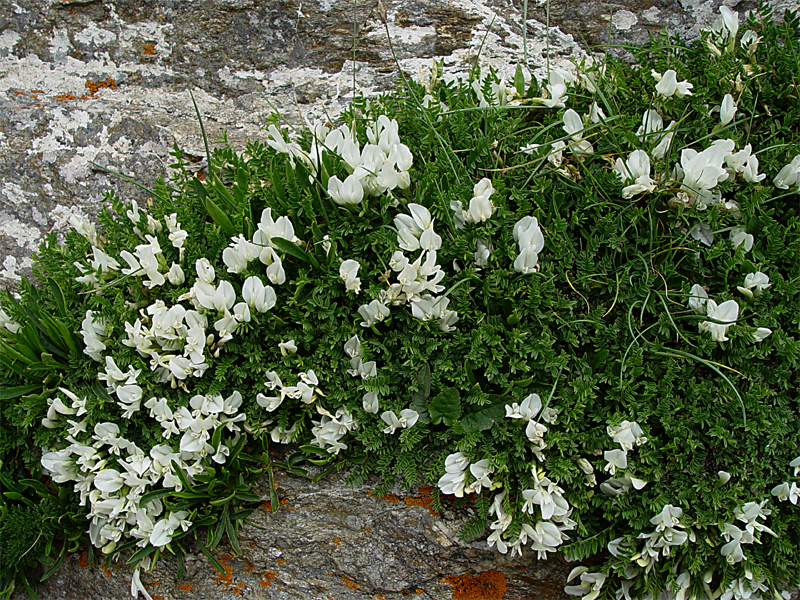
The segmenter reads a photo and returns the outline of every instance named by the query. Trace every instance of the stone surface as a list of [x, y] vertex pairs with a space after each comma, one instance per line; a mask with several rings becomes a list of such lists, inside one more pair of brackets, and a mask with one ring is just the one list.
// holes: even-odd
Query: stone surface
[[[47, 233], [64, 231], [71, 213], [95, 214], [111, 189], [124, 198], [147, 201], [144, 192], [97, 167], [95, 163], [125, 174], [146, 185], [167, 174], [173, 143], [184, 149], [198, 171], [203, 168], [204, 151], [191, 98], [195, 100], [212, 139], [224, 130], [233, 145], [242, 148], [245, 138], [264, 139], [263, 122], [275, 107], [296, 124], [301, 115], [338, 114], [357, 90], [370, 95], [391, 87], [399, 65], [412, 77], [434, 58], [442, 60], [449, 76], [467, 72], [476, 59], [510, 77], [522, 56], [525, 37], [530, 67], [542, 75], [548, 52], [551, 64], [563, 66], [584, 56], [585, 48], [606, 44], [641, 43], [651, 33], [665, 29], [693, 38], [716, 17], [719, 0], [623, 0], [617, 1], [553, 0], [549, 7], [550, 34], [544, 26], [549, 13], [543, 3], [528, 2], [527, 37], [523, 35], [523, 0], [354, 0], [0, 0], [0, 285], [13, 289], [32, 266], [31, 255]], [[155, 599], [232, 597], [296, 599], [455, 598], [465, 589], [484, 589], [484, 598], [560, 598], [567, 566], [559, 561], [535, 562], [530, 555], [514, 561], [488, 550], [484, 542], [461, 543], [456, 536], [468, 515], [452, 510], [436, 516], [425, 507], [425, 495], [414, 489], [381, 499], [369, 495], [370, 487], [349, 488], [332, 475], [317, 484], [284, 473], [276, 479], [285, 504], [276, 515], [262, 509], [242, 531], [243, 556], [232, 558], [223, 547], [217, 555], [231, 571], [220, 577], [199, 553], [187, 560], [187, 578], [176, 583], [174, 563], [166, 560], [142, 578]], [[83, 558], [73, 555], [39, 593], [43, 600], [115, 599], [129, 596], [130, 574], [123, 568], [81, 568]], [[752, 5], [734, 2], [728, 4], [741, 12]], [[779, 11], [797, 4], [780, 0]], [[386, 9], [387, 25], [380, 18], [381, 6]]]
[[[470, 576], [483, 581], [487, 599], [502, 597], [491, 595], [490, 590], [505, 588], [504, 600], [534, 600], [538, 598], [565, 598], [560, 589], [569, 567], [559, 559], [537, 562], [529, 555], [514, 559], [495, 555], [483, 542], [463, 543], [456, 536], [469, 512], [449, 510], [439, 515], [428, 506], [430, 488], [393, 493], [379, 499], [371, 494], [371, 486], [348, 488], [339, 477], [329, 477], [313, 487], [303, 478], [278, 473], [276, 480], [282, 508], [274, 514], [263, 508], [250, 519], [254, 524], [241, 530], [242, 555], [234, 557], [225, 546], [216, 553], [226, 569], [224, 576], [214, 570], [199, 551], [187, 557], [185, 580], [176, 582], [174, 561], [160, 562], [152, 573], [142, 574], [142, 581], [154, 598], [160, 596], [166, 600], [232, 598], [297, 600], [348, 599], [422, 600], [452, 598], [455, 586], [468, 584]], [[130, 591], [130, 575], [123, 566], [80, 568], [86, 558], [76, 554], [42, 587], [39, 597], [50, 600], [124, 599]]]

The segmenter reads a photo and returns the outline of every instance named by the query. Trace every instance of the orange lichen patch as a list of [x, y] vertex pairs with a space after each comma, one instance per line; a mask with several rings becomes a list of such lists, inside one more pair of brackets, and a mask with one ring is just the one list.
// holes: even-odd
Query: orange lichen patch
[[375, 596], [377, 600], [386, 600], [386, 596], [385, 595], [377, 594]]
[[489, 570], [480, 573], [476, 576], [465, 574], [458, 576], [449, 576], [444, 578], [443, 581], [454, 586], [453, 592], [452, 596], [453, 600], [498, 600], [502, 599], [507, 589], [506, 578], [501, 572], [494, 570]]
[[253, 571], [255, 568], [255, 567], [252, 563], [248, 562], [246, 562], [245, 565], [245, 569], [249, 572]]
[[268, 511], [271, 511], [272, 509], [270, 500], [264, 500], [259, 506], [260, 509]]
[[420, 594], [424, 593], [424, 590], [417, 588], [416, 590], [415, 588], [415, 593]]
[[222, 556], [224, 557], [220, 557], [219, 560], [222, 563], [229, 563], [232, 559], [232, 557], [228, 556]]
[[432, 502], [431, 494], [434, 490], [434, 488], [430, 486], [421, 486], [419, 489], [419, 495], [415, 496], [406, 496], [404, 500], [407, 506], [418, 506], [426, 508], [433, 515], [437, 515], [440, 513], [430, 506]]
[[88, 567], [88, 559], [86, 555], [82, 552], [79, 555], [78, 567], [83, 569]]
[[[388, 502], [395, 503], [400, 501], [400, 499], [396, 494], [392, 493], [380, 497], [378, 498], [380, 499]], [[370, 496], [375, 497], [379, 497], [373, 494], [374, 493], [369, 493]]]
[[164, 597], [161, 595], [154, 595], [153, 598], [153, 600], [164, 600]]
[[113, 574], [109, 568], [105, 565], [102, 565], [102, 567], [105, 577], [111, 577], [114, 575]]
[[77, 99], [76, 95], [64, 93], [66, 94], [57, 94], [56, 93], [55, 98], [61, 101], [66, 101], [75, 100]]
[[357, 587], [357, 583], [345, 576], [342, 576], [341, 578], [344, 586], [351, 589], [356, 589]]
[[279, 563], [286, 563], [286, 560], [281, 558], [279, 558], [274, 562]]
[[232, 588], [228, 590], [229, 593], [236, 594], [241, 594], [243, 593], [242, 590], [236, 588]]
[[85, 87], [90, 91], [91, 95], [95, 95], [99, 89], [108, 88], [115, 90], [118, 88], [113, 78], [109, 78], [106, 80], [100, 80], [96, 81], [88, 80], [85, 83]]
[[261, 578], [259, 582], [262, 588], [269, 588], [272, 584], [272, 580], [276, 577], [277, 573], [273, 571], [267, 571], [263, 573]]
[[181, 590], [187, 593], [191, 592], [192, 588], [192, 584], [188, 583], [184, 584], [179, 584], [177, 587]]
[[364, 529], [366, 530], [370, 530], [371, 528], [371, 526], [365, 526]]
[[155, 44], [143, 44], [142, 47], [144, 54], [149, 56], [153, 56], [156, 54], [155, 51]]
[[232, 568], [226, 565], [223, 565], [225, 572], [224, 574], [220, 574], [216, 579], [216, 581], [227, 585], [230, 585], [232, 581], [232, 572], [233, 572]]
[[287, 498], [282, 498], [280, 499], [279, 500], [279, 504], [280, 506], [284, 506], [285, 504], [289, 503], [289, 499]]
[[239, 588], [243, 588], [245, 584], [243, 583], [245, 582], [238, 582], [234, 584], [234, 587]]

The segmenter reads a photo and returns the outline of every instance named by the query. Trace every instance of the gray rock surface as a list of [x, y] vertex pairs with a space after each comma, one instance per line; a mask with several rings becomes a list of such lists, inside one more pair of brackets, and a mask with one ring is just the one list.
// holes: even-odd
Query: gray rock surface
[[[389, 88], [397, 75], [397, 62], [412, 77], [435, 57], [443, 61], [448, 74], [465, 73], [476, 60], [509, 76], [523, 56], [523, 0], [384, 0], [388, 25], [383, 25], [377, 0], [0, 0], [0, 285], [13, 289], [32, 266], [31, 256], [47, 233], [64, 231], [71, 213], [95, 214], [110, 189], [126, 199], [148, 200], [141, 190], [93, 166], [100, 164], [150, 186], [158, 176], [168, 176], [169, 150], [177, 143], [201, 170], [204, 154], [192, 102], [194, 96], [211, 138], [225, 130], [232, 145], [242, 147], [246, 138], [263, 139], [263, 121], [275, 107], [297, 123], [300, 115], [338, 114], [357, 90], [370, 95]], [[284, 473], [276, 479], [285, 504], [276, 515], [262, 509], [242, 531], [242, 557], [218, 552], [230, 572], [221, 578], [199, 553], [187, 561], [187, 579], [176, 583], [174, 563], [166, 559], [142, 578], [154, 598], [278, 598], [285, 599], [560, 598], [567, 565], [556, 560], [537, 562], [529, 556], [512, 560], [487, 549], [484, 542], [465, 543], [456, 539], [466, 515], [450, 511], [436, 516], [425, 507], [425, 494], [412, 489], [381, 500], [369, 495], [371, 487], [348, 488], [334, 475], [317, 484]], [[651, 33], [665, 28], [693, 38], [716, 17], [719, 0], [622, 0], [618, 1], [554, 0], [550, 6], [550, 33], [545, 29], [547, 11], [533, 0], [528, 4], [527, 49], [530, 66], [541, 74], [548, 50], [552, 65], [580, 59], [588, 46], [642, 42]], [[73, 555], [39, 592], [43, 600], [115, 599], [129, 597], [130, 575], [123, 566], [81, 568], [83, 557]], [[752, 5], [734, 2], [727, 3], [742, 12]], [[779, 11], [797, 4], [780, 0]], [[394, 55], [387, 42], [387, 28], [393, 42]]]

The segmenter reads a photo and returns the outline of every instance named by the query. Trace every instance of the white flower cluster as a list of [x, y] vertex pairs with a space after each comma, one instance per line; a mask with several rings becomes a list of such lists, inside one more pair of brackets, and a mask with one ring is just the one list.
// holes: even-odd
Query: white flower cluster
[[735, 153], [736, 143], [730, 139], [717, 139], [709, 147], [701, 152], [685, 147], [681, 152], [680, 163], [675, 165], [675, 179], [681, 183], [681, 189], [671, 203], [694, 207], [698, 210], [704, 210], [712, 204], [732, 212], [738, 212], [738, 207], [732, 202], [723, 201], [720, 192], [715, 189], [718, 183], [730, 180], [739, 175], [747, 182], [756, 183], [764, 180], [765, 174], [758, 174], [758, 159], [752, 152], [750, 143]]
[[728, 563], [732, 564], [746, 560], [742, 544], [762, 543], [757, 537], [757, 533], [764, 532], [778, 537], [772, 530], [758, 521], [759, 518], [764, 519], [771, 514], [771, 510], [763, 508], [768, 500], [764, 500], [760, 503], [752, 502], [745, 503], [741, 508], [737, 507], [734, 512], [736, 519], [745, 523], [745, 528], [741, 529], [732, 523], [723, 523], [722, 528], [722, 537], [728, 542], [721, 547], [720, 551]]
[[401, 250], [395, 251], [388, 264], [397, 275], [397, 282], [389, 285], [389, 289], [381, 291], [381, 298], [359, 307], [359, 313], [363, 319], [362, 326], [369, 327], [387, 318], [390, 313], [388, 303], [396, 306], [410, 303], [414, 317], [424, 321], [436, 320], [441, 331], [450, 332], [455, 329], [454, 325], [458, 319], [458, 312], [447, 309], [449, 298], [442, 298], [431, 295], [441, 293], [445, 288], [438, 283], [445, 277], [445, 273], [437, 263], [437, 251], [441, 246], [441, 237], [435, 233], [433, 226], [434, 220], [426, 207], [411, 202], [408, 206], [410, 215], [400, 213], [393, 219], [398, 232], [397, 237], [398, 244], [403, 250], [412, 251], [421, 250], [420, 255], [412, 263]]
[[606, 579], [606, 575], [599, 572], [589, 572], [588, 567], [580, 566], [574, 568], [569, 574], [567, 578], [567, 584], [576, 577], [580, 576], [580, 585], [565, 586], [564, 590], [566, 594], [573, 596], [583, 597], [583, 600], [593, 600], [599, 596]]
[[308, 151], [304, 150], [297, 143], [285, 141], [280, 131], [273, 124], [269, 128], [268, 144], [280, 153], [288, 154], [292, 160], [299, 158], [313, 174], [317, 173], [323, 150], [339, 155], [352, 172], [343, 182], [335, 176], [328, 177], [327, 192], [338, 205], [360, 204], [365, 194], [376, 196], [396, 188], [407, 189], [410, 185], [410, 170], [413, 164], [413, 157], [408, 147], [401, 143], [398, 132], [398, 122], [381, 114], [374, 125], [367, 128], [368, 143], [361, 150], [354, 132], [346, 124], [329, 132], [320, 122], [311, 127], [314, 138]]
[[625, 493], [632, 487], [639, 491], [648, 483], [632, 476], [629, 472], [625, 472], [623, 476], [614, 477], [617, 473], [617, 468], [624, 471], [628, 466], [628, 452], [634, 449], [634, 445], [640, 446], [646, 443], [647, 439], [643, 434], [641, 427], [634, 421], [623, 420], [618, 426], [607, 426], [607, 432], [614, 442], [620, 445], [621, 449], [608, 450], [604, 452], [604, 459], [608, 462], [603, 470], [610, 474], [612, 478], [601, 484], [600, 489], [604, 494], [612, 496], [619, 496]]
[[574, 529], [576, 523], [569, 518], [570, 509], [567, 514], [559, 517], [554, 516], [549, 520], [538, 520], [534, 526], [528, 523], [522, 523], [517, 537], [513, 542], [503, 538], [503, 535], [513, 522], [513, 516], [504, 509], [504, 502], [509, 490], [505, 490], [494, 498], [488, 514], [496, 516], [496, 520], [489, 525], [492, 532], [486, 540], [489, 547], [496, 546], [501, 553], [506, 554], [510, 548], [513, 554], [522, 554], [522, 548], [530, 542], [531, 550], [536, 551], [538, 559], [542, 560], [547, 558], [547, 554], [555, 552], [560, 545], [569, 538], [565, 532]]
[[474, 185], [473, 192], [473, 196], [470, 201], [468, 210], [464, 210], [461, 201], [454, 200], [450, 202], [450, 207], [454, 212], [454, 223], [456, 228], [463, 229], [466, 223], [469, 224], [483, 222], [487, 221], [494, 213], [495, 207], [490, 198], [494, 191], [491, 181], [487, 178], [484, 178]]
[[[700, 314], [704, 314], [715, 321], [704, 321], [698, 324], [700, 332], [709, 331], [714, 342], [723, 342], [728, 341], [727, 330], [736, 323], [739, 315], [739, 304], [734, 300], [728, 300], [719, 305], [709, 297], [704, 288], [698, 284], [694, 284], [690, 291], [689, 306], [692, 310]], [[738, 290], [749, 299], [757, 297], [770, 285], [768, 276], [760, 272], [750, 273], [745, 277], [744, 286], [737, 286]], [[768, 328], [760, 327], [750, 331], [754, 342], [760, 342], [767, 338], [773, 332]]]
[[[74, 489], [79, 495], [81, 505], [90, 507], [88, 517], [91, 521], [89, 532], [92, 543], [106, 553], [111, 552], [125, 535], [138, 539], [137, 545], [165, 546], [179, 528], [186, 530], [191, 524], [186, 511], [166, 512], [160, 500], [153, 500], [139, 507], [141, 496], [159, 487], [182, 489], [181, 479], [173, 467], [176, 463], [189, 480], [204, 470], [208, 458], [222, 465], [231, 449], [222, 440], [216, 448], [209, 443], [212, 431], [223, 425], [235, 435], [229, 443], [235, 444], [239, 429], [236, 423], [245, 421], [245, 414], [237, 414], [242, 402], [241, 395], [236, 391], [225, 400], [220, 396], [194, 396], [189, 403], [192, 410], [183, 406], [173, 413], [166, 400], [153, 398], [145, 404], [150, 410], [150, 416], [160, 422], [168, 439], [171, 434], [182, 435], [178, 452], [165, 444], [154, 446], [148, 455], [132, 442], [121, 436], [119, 426], [111, 422], [96, 423], [91, 433], [87, 432], [87, 419], [80, 422], [68, 421], [72, 426], [68, 431], [65, 448], [54, 451], [44, 449], [41, 464], [56, 483], [75, 482]], [[80, 400], [72, 393], [62, 389], [63, 393], [72, 400], [70, 408], [59, 398], [52, 402], [53, 415], [48, 414], [47, 421], [59, 414], [71, 414], [77, 417], [85, 413], [86, 399]], [[110, 361], [107, 365], [107, 381], [117, 385], [129, 379]]]
[[275, 411], [287, 397], [291, 399], [298, 400], [305, 404], [311, 404], [319, 397], [325, 397], [319, 386], [319, 381], [313, 369], [306, 372], [300, 372], [298, 376], [299, 380], [296, 386], [285, 386], [276, 372], [270, 370], [266, 374], [268, 381], [264, 384], [269, 390], [278, 394], [271, 397], [261, 393], [257, 394], [256, 400], [259, 405], [270, 412]]
[[349, 291], [354, 291], [357, 295], [360, 291], [361, 280], [356, 276], [360, 265], [356, 260], [349, 259], [342, 262], [339, 269], [340, 278], [344, 281], [346, 290]]
[[[493, 485], [488, 476], [493, 472], [488, 459], [483, 459], [470, 465], [469, 460], [463, 452], [456, 452], [448, 456], [445, 461], [445, 473], [439, 480], [437, 485], [443, 493], [453, 495], [458, 498], [462, 498], [465, 494], [480, 493], [483, 488], [492, 489]], [[467, 485], [467, 468], [473, 477], [471, 482]]]
[[644, 112], [642, 119], [642, 124], [636, 133], [638, 139], [652, 147], [651, 153], [654, 158], [658, 159], [662, 159], [668, 152], [675, 134], [676, 125], [676, 121], [671, 121], [665, 131], [663, 120], [659, 113], [655, 109], [650, 109]]
[[572, 152], [577, 155], [584, 154], [590, 154], [594, 152], [592, 144], [583, 137], [584, 125], [582, 120], [578, 113], [572, 109], [567, 109], [562, 117], [563, 121], [563, 129], [571, 138], [569, 145]]
[[[141, 356], [150, 358], [150, 368], [159, 375], [159, 382], [184, 380], [191, 376], [200, 378], [208, 368], [205, 358], [204, 351], [207, 343], [206, 330], [208, 323], [206, 316], [200, 312], [189, 310], [178, 304], [168, 308], [162, 300], [156, 300], [153, 304], [140, 311], [141, 318], [137, 318], [133, 324], [125, 322], [126, 339], [121, 340], [123, 344], [136, 349]], [[144, 324], [149, 322], [150, 328]]]
[[229, 273], [240, 273], [247, 269], [250, 262], [258, 258], [262, 264], [266, 265], [266, 275], [270, 282], [276, 285], [284, 284], [286, 278], [281, 259], [277, 253], [274, 245], [271, 240], [275, 238], [281, 238], [296, 244], [301, 241], [295, 235], [293, 225], [288, 217], [284, 216], [273, 219], [271, 208], [267, 207], [263, 211], [256, 231], [251, 242], [240, 235], [233, 239], [229, 247], [224, 250], [222, 257]]
[[[796, 505], [800, 499], [800, 488], [795, 481], [790, 485], [788, 481], [776, 486], [771, 490], [771, 494], [776, 497], [779, 501], [789, 501], [793, 504]], [[798, 477], [800, 474], [800, 455], [789, 463], [789, 466], [794, 468], [794, 477]]]
[[661, 556], [665, 557], [670, 554], [672, 547], [682, 545], [688, 540], [694, 542], [695, 538], [693, 531], [682, 531], [686, 527], [680, 522], [683, 512], [681, 508], [667, 503], [660, 513], [649, 521], [657, 528], [650, 534], [641, 533], [637, 538], [645, 540], [645, 544], [640, 553], [631, 558], [648, 573]]
[[131, 365], [125, 373], [117, 365], [112, 356], [105, 356], [105, 372], [98, 373], [98, 379], [106, 382], [106, 388], [109, 393], [118, 395], [118, 406], [123, 410], [122, 417], [130, 419], [140, 408], [143, 391], [141, 387], [137, 385], [137, 379], [141, 373], [141, 369], [136, 369]]
[[536, 217], [526, 216], [516, 223], [513, 229], [513, 239], [518, 242], [520, 252], [514, 262], [514, 267], [516, 271], [524, 274], [530, 273], [535, 271], [538, 263], [538, 253], [544, 248], [544, 238]]
[[391, 435], [399, 428], [404, 429], [413, 427], [419, 419], [419, 415], [418, 412], [412, 409], [402, 409], [400, 413], [399, 417], [391, 410], [384, 411], [381, 415], [381, 419], [387, 424], [387, 427], [383, 429], [383, 433]]
[[797, 155], [786, 165], [781, 169], [774, 179], [773, 182], [776, 187], [780, 189], [787, 189], [800, 190], [800, 155]]
[[84, 342], [84, 353], [97, 361], [103, 361], [101, 353], [107, 348], [103, 340], [108, 336], [109, 332], [104, 319], [95, 319], [92, 310], [87, 310], [81, 325], [81, 332]]
[[[350, 358], [350, 364], [351, 368], [347, 371], [352, 377], [359, 377], [363, 380], [373, 377], [377, 375], [376, 361], [370, 361], [364, 362], [361, 355], [361, 344], [357, 335], [354, 335], [345, 343], [344, 348], [345, 352]], [[367, 412], [377, 412], [377, 410]]]
[[780, 595], [776, 593], [763, 596], [761, 592], [769, 592], [764, 579], [759, 577], [754, 577], [751, 571], [746, 570], [744, 577], [731, 581], [730, 586], [720, 595], [720, 600], [762, 600], [765, 598], [789, 598], [788, 594]]
[[526, 436], [529, 440], [531, 449], [540, 461], [545, 461], [542, 451], [548, 447], [544, 441], [544, 436], [548, 428], [534, 419], [542, 412], [542, 420], [551, 424], [555, 424], [559, 410], [548, 407], [542, 411], [542, 402], [538, 394], [531, 393], [520, 404], [514, 403], [505, 406], [506, 418], [517, 419], [527, 422], [526, 431]]
[[340, 441], [344, 436], [352, 430], [358, 428], [358, 423], [344, 407], [339, 408], [334, 415], [318, 406], [317, 410], [323, 415], [320, 421], [312, 421], [312, 434], [314, 438], [310, 443], [326, 450], [331, 454], [338, 455], [339, 451], [347, 448], [347, 445]]
[[104, 279], [114, 277], [120, 266], [118, 262], [99, 248], [92, 245], [93, 258], [89, 267], [77, 261], [72, 264], [83, 274], [79, 277], [75, 278], [76, 281], [89, 287], [98, 288], [99, 284], [98, 275]]
[[160, 269], [164, 269], [166, 265], [158, 239], [153, 235], [145, 235], [148, 244], [141, 244], [136, 246], [133, 254], [125, 250], [120, 252], [121, 258], [128, 264], [128, 268], [121, 269], [122, 274], [134, 277], [141, 277], [145, 275], [149, 278], [142, 282], [145, 287], [150, 288], [163, 285], [166, 279]]

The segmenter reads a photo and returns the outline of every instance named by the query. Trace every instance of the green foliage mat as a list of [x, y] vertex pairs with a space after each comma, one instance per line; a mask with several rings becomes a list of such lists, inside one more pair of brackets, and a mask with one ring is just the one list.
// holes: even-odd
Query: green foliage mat
[[799, 22], [791, 12], [777, 25], [763, 7], [741, 32], [728, 13], [693, 46], [663, 37], [635, 50], [635, 65], [605, 59], [538, 81], [519, 69], [513, 83], [474, 73], [471, 81], [445, 80], [435, 66], [422, 83], [403, 79], [388, 96], [356, 100], [338, 127], [316, 124], [292, 137], [271, 126], [268, 143], [251, 142], [240, 155], [224, 142], [210, 153], [204, 180], [193, 175], [177, 146], [172, 181], [158, 183], [144, 209], [110, 194], [98, 228], [78, 218], [62, 244], [52, 235], [41, 247], [36, 266], [37, 285], [24, 281], [19, 298], [5, 294], [0, 325], [2, 498], [0, 582], [6, 594], [53, 570], [85, 540], [110, 557], [124, 550], [136, 574], [166, 552], [183, 564], [181, 541], [190, 536], [217, 567], [210, 551], [226, 538], [237, 551], [237, 532], [260, 499], [250, 491], [257, 478], [272, 477], [269, 443], [294, 443], [283, 468], [304, 475], [309, 464], [348, 470], [354, 483], [371, 474], [439, 484], [438, 502], [469, 503], [476, 515], [463, 534], [509, 552], [563, 553], [573, 560], [604, 553], [601, 567], [576, 570], [568, 593], [587, 598], [761, 598], [800, 583], [798, 370], [800, 366], [800, 228], [797, 181], [800, 176]]

